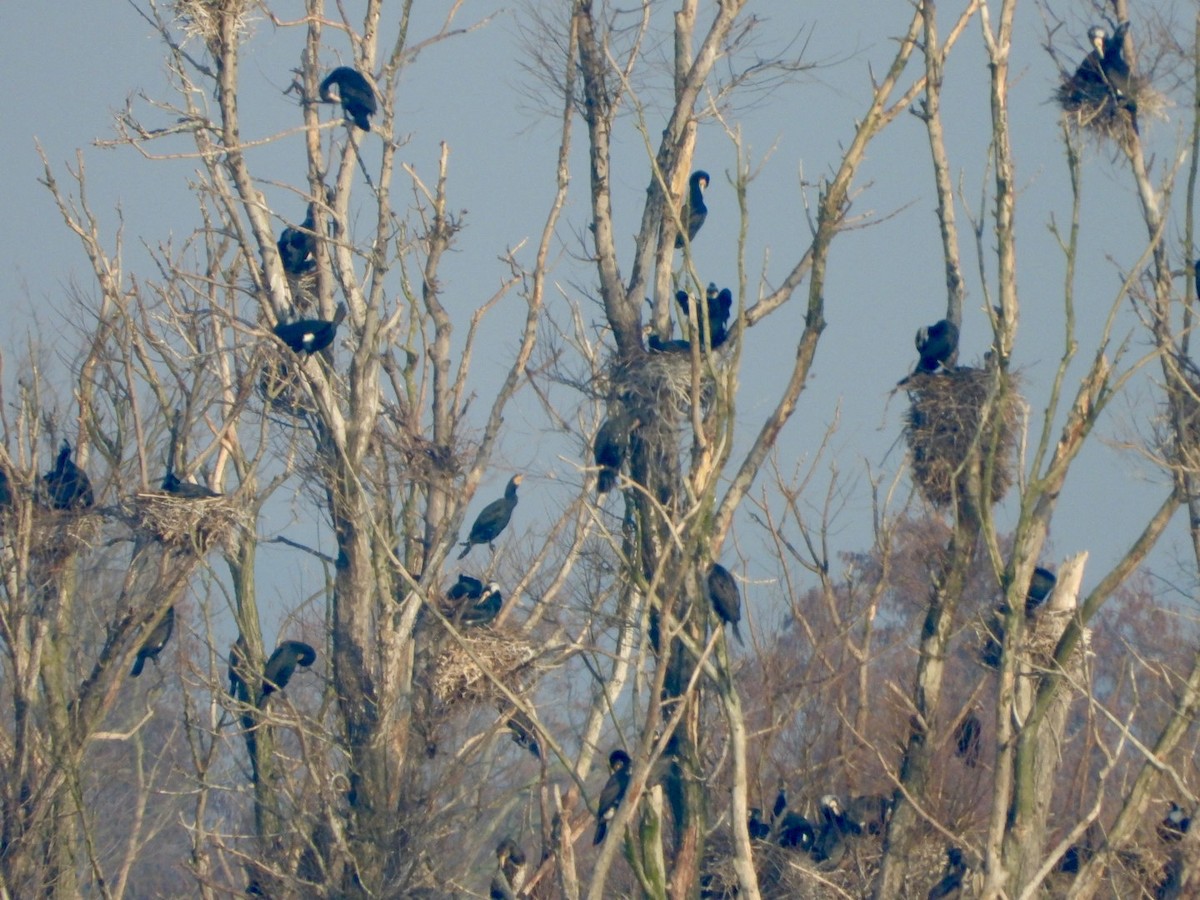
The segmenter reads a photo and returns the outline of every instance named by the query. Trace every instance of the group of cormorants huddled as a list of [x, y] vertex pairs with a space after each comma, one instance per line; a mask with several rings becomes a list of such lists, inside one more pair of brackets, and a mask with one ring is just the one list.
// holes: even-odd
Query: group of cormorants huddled
[[891, 814], [893, 803], [892, 797], [880, 795], [853, 796], [844, 806], [836, 795], [826, 794], [820, 800], [818, 821], [810, 821], [798, 811], [789, 809], [786, 788], [781, 786], [776, 797], [770, 819], [765, 821], [759, 808], [751, 808], [747, 825], [751, 839], [776, 843], [781, 847], [805, 852], [821, 868], [835, 868], [844, 857], [850, 839], [866, 834], [874, 835], [881, 834]]

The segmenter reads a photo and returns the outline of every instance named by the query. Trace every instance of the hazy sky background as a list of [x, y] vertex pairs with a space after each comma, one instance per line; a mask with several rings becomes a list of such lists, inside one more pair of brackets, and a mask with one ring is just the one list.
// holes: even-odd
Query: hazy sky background
[[[125, 271], [153, 277], [141, 246], [185, 238], [199, 222], [188, 184], [200, 167], [196, 160], [147, 161], [131, 148], [98, 149], [92, 141], [113, 136], [112, 117], [130, 96], [146, 124], [164, 124], [142, 97], [168, 96], [162, 44], [131, 4], [114, 0], [63, 0], [50, 12], [40, 3], [9, 3], [0, 8], [0, 62], [8, 89], [0, 99], [4, 176], [0, 181], [0, 284], [9, 309], [4, 375], [10, 385], [30, 339], [53, 345], [64, 363], [75, 358], [68, 290], [96, 295], [87, 261], [41, 184], [35, 140], [43, 146], [62, 183], [80, 148], [87, 166], [89, 199], [104, 228], [103, 243], [113, 249], [118, 205], [123, 218]], [[864, 467], [888, 477], [905, 464], [899, 437], [906, 399], [888, 394], [914, 363], [913, 332], [945, 315], [945, 289], [926, 130], [906, 113], [870, 148], [852, 213], [876, 222], [835, 241], [826, 290], [827, 323], [809, 386], [778, 447], [781, 468], [806, 466], [831, 423], [838, 422], [831, 444], [845, 492], [845, 507], [834, 524], [831, 543], [836, 550], [864, 550], [870, 542], [870, 500]], [[403, 74], [396, 131], [409, 137], [398, 158], [432, 180], [441, 141], [450, 145], [450, 206], [467, 210], [467, 227], [443, 268], [445, 301], [461, 328], [509, 272], [498, 256], [528, 239], [520, 258], [529, 263], [553, 193], [557, 126], [537, 109], [517, 12], [492, 3], [466, 2], [460, 26], [494, 15], [486, 27], [429, 48]], [[867, 0], [820, 3], [774, 0], [750, 6], [765, 22], [757, 48], [762, 55], [790, 50], [816, 66], [738, 113], [746, 150], [762, 172], [749, 190], [748, 299], [777, 284], [811, 239], [802, 196], [816, 199], [812, 184], [832, 172], [867, 105], [871, 74], [882, 75], [911, 13], [910, 4]], [[1043, 9], [1028, 1], [1019, 6], [1011, 98], [1018, 180], [1020, 327], [1014, 358], [1031, 409], [1034, 444], [1051, 380], [1064, 346], [1063, 259], [1046, 224], [1069, 221], [1070, 199], [1057, 108], [1050, 100], [1059, 76], [1044, 47]], [[1085, 584], [1093, 584], [1136, 536], [1168, 490], [1164, 477], [1114, 445], [1145, 419], [1149, 394], [1136, 381], [1106, 415], [1101, 431], [1111, 441], [1093, 441], [1068, 480], [1052, 530], [1052, 562], [1083, 549], [1093, 553]], [[1144, 234], [1127, 165], [1092, 142], [1085, 155], [1083, 240], [1076, 290], [1080, 373], [1091, 357], [1124, 268], [1143, 253]], [[499, 493], [512, 470], [527, 472], [517, 528], [540, 531], [578, 488], [579, 476], [529, 393], [506, 417], [507, 439], [467, 517]], [[978, 214], [990, 128], [986, 57], [974, 22], [947, 67], [944, 103], [949, 155], [968, 204]], [[301, 124], [300, 108], [286, 89], [303, 50], [304, 28], [278, 29], [259, 16], [243, 49], [240, 96], [243, 136], [250, 141]], [[747, 333], [737, 413], [744, 446], [779, 397], [803, 323], [804, 287], [788, 306]], [[708, 220], [693, 246], [703, 280], [736, 285], [736, 199], [726, 177], [735, 166], [735, 150], [719, 124], [708, 119], [701, 128], [695, 163], [712, 173]], [[561, 233], [548, 311], [565, 323], [569, 301], [583, 303], [589, 320], [600, 324], [601, 310], [581, 295], [596, 279], [576, 258], [589, 215], [585, 128], [576, 123], [573, 181]], [[641, 139], [626, 116], [614, 145], [614, 192], [625, 275], [650, 171]], [[959, 204], [968, 292], [959, 362], [977, 364], [990, 343], [976, 253]], [[490, 399], [485, 373], [502, 369], [517, 340], [525, 304], [513, 294], [493, 314], [477, 379], [480, 415]], [[294, 134], [249, 154], [255, 174], [305, 188], [303, 135]], [[1142, 125], [1148, 153], [1161, 166], [1178, 155], [1187, 107]], [[1082, 2], [1052, 2], [1048, 8], [1069, 24], [1055, 39], [1071, 60], [1082, 58], [1091, 14]], [[283, 189], [264, 188], [282, 220], [303, 218], [304, 201]], [[327, 68], [351, 60], [347, 38], [329, 29], [322, 61]], [[441, 3], [420, 3], [409, 35], [417, 41], [433, 30]], [[1183, 266], [1181, 196], [1166, 235], [1175, 267]], [[1126, 303], [1116, 333], [1132, 335], [1132, 355], [1149, 347]], [[663, 91], [643, 95], [653, 137], [666, 120]], [[1175, 14], [1190, 29], [1190, 4], [1140, 3], [1137, 12]], [[762, 543], [753, 529], [742, 525], [735, 536], [737, 549], [752, 560]], [[644, 52], [658, 63], [670, 58], [670, 32], [660, 29]], [[827, 461], [810, 494], [814, 512], [823, 500]], [[992, 228], [984, 225], [985, 267], [994, 274]], [[1155, 558], [1174, 582], [1173, 543]], [[410, 192], [399, 169], [392, 189], [399, 204]], [[940, 4], [943, 34], [960, 4]], [[378, 159], [378, 135], [363, 141], [368, 161]], [[1135, 18], [1132, 33], [1140, 44], [1149, 31]], [[924, 64], [915, 57], [906, 85]], [[389, 22], [381, 47], [395, 37]]]

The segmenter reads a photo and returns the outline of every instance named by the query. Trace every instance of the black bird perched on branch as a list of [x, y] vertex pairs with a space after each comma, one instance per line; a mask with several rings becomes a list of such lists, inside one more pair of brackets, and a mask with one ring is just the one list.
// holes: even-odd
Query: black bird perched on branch
[[519, 709], [514, 708], [507, 720], [507, 726], [511, 734], [512, 741], [525, 749], [535, 757], [541, 760], [541, 749], [537, 739], [537, 731], [533, 720], [525, 713]]
[[954, 847], [948, 847], [946, 851], [947, 860], [942, 879], [930, 889], [927, 900], [948, 900], [953, 897], [957, 897], [962, 888], [964, 878], [968, 869], [965, 857], [961, 849]]
[[72, 448], [70, 442], [64, 439], [57, 457], [54, 468], [43, 476], [43, 487], [42, 498], [51, 509], [62, 510], [80, 508], [85, 509], [91, 507], [94, 502], [93, 490], [88, 475], [71, 460]]
[[918, 372], [932, 373], [937, 372], [940, 368], [952, 365], [957, 351], [959, 338], [959, 329], [953, 322], [943, 319], [933, 325], [920, 328], [915, 336], [915, 345], [920, 357], [917, 367]]
[[[692, 241], [704, 223], [707, 215], [707, 208], [705, 204], [703, 195], [710, 182], [709, 174], [702, 170], [697, 170], [690, 175], [688, 185], [688, 196], [683, 205], [680, 212], [680, 220], [687, 233], [687, 242]], [[676, 235], [675, 247], [680, 248], [684, 246], [684, 237], [681, 233]]]
[[[707, 309], [707, 320], [710, 345], [715, 350], [724, 344], [727, 338], [727, 324], [731, 313], [733, 302], [732, 291], [727, 288], [718, 290], [715, 283], [710, 282], [706, 289], [705, 305]], [[682, 310], [684, 316], [688, 316], [691, 300], [686, 291], [677, 291], [676, 300]], [[698, 322], [704, 315], [703, 308], [697, 307]]]
[[626, 454], [630, 434], [640, 423], [632, 419], [624, 411], [615, 413], [605, 420], [596, 435], [594, 443], [594, 456], [596, 464], [600, 467], [597, 483], [597, 493], [604, 494], [611, 490], [615, 485]]
[[274, 691], [284, 689], [287, 685], [298, 666], [309, 667], [316, 661], [316, 650], [306, 643], [294, 640], [288, 640], [281, 643], [269, 658], [264, 669], [262, 689], [263, 700]]
[[980, 720], [974, 712], [970, 712], [959, 724], [955, 730], [954, 735], [956, 756], [963, 759], [965, 765], [972, 768], [977, 765], [980, 752], [980, 738], [982, 727]]
[[297, 353], [303, 352], [311, 355], [329, 346], [335, 338], [337, 329], [346, 316], [347, 310], [345, 303], [339, 303], [333, 320], [329, 321], [312, 319], [305, 319], [294, 322], [277, 324], [273, 330], [274, 334]]
[[[369, 117], [377, 112], [376, 96], [373, 89], [365, 77], [354, 68], [343, 66], [334, 69], [320, 85], [320, 97], [325, 102], [340, 102], [347, 117], [353, 120], [358, 127], [365, 131], [371, 130]], [[338, 89], [335, 97], [332, 90], [335, 85]]]
[[747, 824], [748, 832], [750, 839], [765, 840], [770, 834], [771, 828], [770, 824], [762, 820], [762, 810], [756, 807], [750, 809]]
[[316, 249], [315, 220], [315, 204], [309, 203], [307, 215], [300, 228], [285, 227], [281, 233], [277, 245], [284, 271], [292, 275], [305, 275], [316, 267], [315, 253]]
[[508, 524], [514, 509], [518, 502], [517, 489], [523, 477], [518, 474], [512, 477], [508, 483], [503, 497], [490, 503], [482, 510], [472, 526], [467, 541], [462, 542], [463, 550], [459, 557], [460, 560], [466, 557], [474, 545], [487, 543], [494, 553], [493, 542]]
[[180, 481], [173, 471], [169, 471], [164, 478], [161, 486], [163, 491], [185, 499], [209, 499], [223, 496], [202, 484]]
[[611, 773], [600, 794], [597, 812], [597, 827], [593, 843], [597, 845], [603, 842], [607, 833], [608, 824], [614, 816], [628, 788], [631, 776], [632, 760], [624, 750], [618, 749], [611, 752], [608, 763]]
[[498, 871], [491, 882], [490, 891], [490, 900], [513, 900], [524, 884], [526, 874], [526, 857], [524, 852], [512, 838], [504, 838], [496, 848]]
[[503, 606], [503, 597], [501, 593], [499, 584], [495, 582], [489, 582], [479, 596], [460, 607], [455, 614], [455, 618], [465, 625], [486, 625], [493, 621], [499, 614]]
[[714, 610], [723, 622], [732, 625], [733, 634], [740, 644], [744, 644], [738, 626], [741, 616], [741, 597], [736, 583], [729, 571], [720, 564], [714, 562], [707, 573], [707, 588], [710, 601]]
[[146, 659], [153, 659], [157, 665], [157, 658], [171, 637], [175, 619], [175, 609], [171, 605], [161, 619], [146, 638], [137, 653], [136, 659], [131, 672], [131, 677], [138, 677], [142, 672]]
[[1046, 600], [1056, 585], [1056, 575], [1045, 567], [1037, 566], [1034, 571], [1026, 597], [1025, 610], [1026, 616], [1031, 616]]

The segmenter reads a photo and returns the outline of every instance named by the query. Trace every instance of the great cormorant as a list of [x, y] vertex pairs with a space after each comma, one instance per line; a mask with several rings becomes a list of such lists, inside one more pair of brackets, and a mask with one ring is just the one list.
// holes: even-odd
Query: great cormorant
[[1112, 36], [1108, 36], [1103, 27], [1095, 26], [1089, 29], [1088, 36], [1093, 49], [1077, 68], [1073, 81], [1085, 99], [1095, 102], [1111, 97], [1114, 103], [1130, 113], [1132, 129], [1138, 133], [1137, 106], [1131, 94], [1132, 79], [1129, 65], [1124, 56], [1124, 42], [1130, 23], [1126, 21], [1120, 24]]
[[172, 635], [175, 618], [175, 608], [171, 606], [151, 631], [139, 649], [131, 673], [131, 677], [138, 677], [142, 672], [146, 659], [152, 659], [157, 663], [157, 658]]
[[180, 481], [173, 471], [169, 471], [164, 478], [161, 486], [163, 491], [185, 499], [209, 499], [223, 496], [202, 484]]
[[496, 848], [498, 871], [491, 882], [490, 893], [491, 900], [508, 900], [516, 897], [525, 881], [526, 873], [526, 857], [524, 852], [512, 838], [504, 838]]
[[606, 838], [608, 824], [614, 816], [628, 788], [632, 772], [632, 760], [624, 750], [618, 749], [610, 754], [609, 761], [610, 775], [600, 794], [596, 818], [597, 826], [593, 844], [598, 845]]
[[530, 717], [520, 709], [514, 709], [507, 719], [507, 726], [511, 734], [512, 741], [525, 749], [535, 757], [541, 760], [541, 750], [537, 737], [536, 727]]
[[296, 276], [305, 275], [316, 267], [315, 203], [309, 203], [305, 220], [299, 228], [289, 226], [284, 228], [280, 235], [277, 246], [285, 273]]
[[596, 435], [594, 443], [594, 456], [596, 464], [600, 467], [597, 483], [597, 493], [604, 494], [611, 490], [615, 485], [626, 454], [630, 433], [639, 424], [624, 412], [616, 412], [604, 421]]
[[723, 622], [732, 625], [733, 634], [740, 644], [744, 644], [738, 626], [741, 616], [741, 597], [736, 583], [729, 571], [720, 564], [714, 562], [707, 573], [707, 588], [710, 601], [714, 610]]
[[43, 476], [43, 499], [52, 509], [65, 510], [78, 508], [85, 509], [91, 507], [94, 502], [93, 490], [88, 475], [71, 460], [72, 447], [64, 438], [54, 468]]
[[959, 338], [959, 328], [948, 319], [942, 319], [933, 325], [920, 328], [915, 336], [915, 345], [920, 357], [917, 367], [918, 372], [932, 373], [937, 372], [940, 368], [952, 365], [957, 351]]
[[313, 647], [301, 641], [288, 640], [281, 643], [271, 655], [266, 664], [263, 675], [262, 692], [263, 700], [275, 691], [284, 689], [298, 666], [309, 667], [316, 661], [316, 652]]
[[513, 511], [518, 502], [517, 489], [523, 477], [518, 474], [512, 477], [508, 483], [503, 497], [487, 505], [480, 513], [470, 530], [467, 541], [462, 542], [463, 550], [459, 556], [460, 560], [466, 557], [474, 545], [487, 543], [494, 553], [493, 542], [508, 524]]
[[[733, 297], [730, 288], [718, 289], [716, 283], [710, 282], [707, 286], [704, 306], [707, 307], [708, 332], [711, 348], [716, 349], [723, 345], [728, 337], [727, 324], [732, 311]], [[684, 316], [688, 315], [692, 300], [686, 291], [677, 291], [676, 300], [680, 307]], [[697, 307], [698, 322], [703, 313], [703, 307]]]
[[1045, 567], [1037, 566], [1034, 571], [1027, 594], [1025, 606], [1025, 616], [1031, 616], [1046, 600], [1056, 585], [1056, 575]]
[[[373, 89], [365, 77], [354, 68], [343, 66], [334, 69], [320, 85], [320, 95], [322, 100], [328, 102], [340, 102], [346, 116], [353, 120], [358, 127], [365, 131], [371, 130], [369, 117], [377, 112], [376, 97]], [[331, 92], [334, 85], [339, 89], [336, 96]]]
[[839, 863], [845, 854], [846, 846], [845, 839], [847, 835], [858, 833], [860, 829], [847, 819], [836, 796], [826, 795], [821, 798], [820, 807], [822, 821], [811, 851], [814, 860], [819, 863], [824, 863], [826, 868], [833, 868]]
[[1178, 803], [1172, 802], [1170, 811], [1158, 825], [1156, 830], [1160, 839], [1168, 843], [1180, 841], [1190, 828], [1190, 818]]
[[498, 583], [490, 582], [485, 587], [479, 598], [464, 603], [455, 613], [455, 617], [464, 625], [486, 625], [493, 621], [499, 614], [503, 606], [503, 597]]
[[764, 840], [769, 837], [772, 825], [762, 820], [762, 810], [756, 807], [750, 809], [747, 823], [748, 833], [751, 839]]
[[332, 321], [305, 319], [294, 322], [277, 324], [273, 330], [276, 335], [295, 352], [313, 354], [329, 346], [335, 338], [337, 329], [346, 316], [347, 310], [345, 303], [339, 303]]
[[953, 897], [959, 896], [968, 867], [963, 853], [958, 847], [948, 847], [946, 851], [947, 860], [942, 879], [930, 889], [927, 900], [948, 900]]
[[[704, 223], [707, 215], [707, 208], [704, 201], [704, 191], [708, 187], [710, 179], [708, 173], [698, 169], [690, 175], [688, 183], [688, 196], [681, 209], [680, 220], [686, 230], [688, 242], [692, 241]], [[676, 234], [675, 248], [680, 248], [684, 246], [684, 238], [682, 234]]]
[[812, 852], [816, 839], [816, 833], [811, 823], [800, 813], [787, 810], [779, 821], [778, 826], [778, 842], [781, 847], [800, 850], [806, 852]]
[[954, 733], [955, 747], [955, 754], [962, 759], [965, 765], [972, 768], [976, 766], [980, 753], [980, 737], [982, 730], [982, 726], [978, 717], [974, 712], [970, 712], [957, 726]]

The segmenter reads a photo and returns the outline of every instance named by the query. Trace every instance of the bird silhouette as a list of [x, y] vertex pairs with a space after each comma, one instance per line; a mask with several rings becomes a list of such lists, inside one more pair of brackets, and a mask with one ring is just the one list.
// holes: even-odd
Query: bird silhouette
[[480, 513], [473, 524], [466, 541], [462, 542], [463, 550], [458, 558], [464, 559], [474, 545], [487, 543], [494, 552], [493, 542], [508, 524], [514, 509], [518, 502], [517, 489], [522, 480], [522, 476], [518, 474], [512, 477], [508, 483], [503, 497], [487, 505]]
[[91, 507], [94, 502], [93, 490], [88, 475], [71, 460], [72, 448], [70, 442], [64, 439], [57, 457], [54, 468], [43, 476], [43, 486], [42, 499], [51, 508], [56, 510], [85, 509]]
[[139, 649], [131, 673], [131, 677], [138, 677], [142, 673], [146, 659], [153, 659], [157, 665], [157, 658], [171, 637], [173, 630], [175, 618], [175, 607], [171, 606], [151, 631]]
[[305, 319], [289, 323], [282, 323], [275, 326], [272, 332], [294, 351], [298, 353], [304, 352], [311, 355], [329, 346], [335, 338], [337, 329], [346, 316], [347, 310], [345, 303], [339, 303], [332, 321]]
[[[326, 102], [340, 102], [346, 117], [351, 119], [358, 127], [365, 131], [371, 131], [370, 116], [377, 112], [376, 96], [373, 89], [365, 77], [354, 68], [343, 66], [335, 68], [324, 80], [319, 87], [321, 99]], [[336, 97], [333, 90], [334, 86], [337, 90]]]

